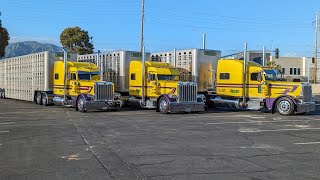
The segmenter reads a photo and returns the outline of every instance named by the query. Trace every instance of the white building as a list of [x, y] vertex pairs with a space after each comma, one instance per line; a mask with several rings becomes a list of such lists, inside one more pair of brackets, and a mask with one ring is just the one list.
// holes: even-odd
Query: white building
[[[284, 77], [285, 78], [289, 80], [296, 79], [307, 80], [308, 76], [310, 80], [310, 82], [312, 82], [314, 78], [313, 69], [314, 64], [312, 63], [312, 59], [307, 57], [283, 57], [275, 58], [274, 56], [270, 56], [270, 61], [274, 61], [275, 63], [276, 64], [281, 66], [281, 71]], [[318, 73], [317, 77], [319, 81], [320, 75], [319, 73]]]

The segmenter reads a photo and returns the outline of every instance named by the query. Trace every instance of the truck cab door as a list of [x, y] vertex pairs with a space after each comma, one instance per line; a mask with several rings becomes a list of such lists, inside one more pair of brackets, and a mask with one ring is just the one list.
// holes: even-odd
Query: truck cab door
[[149, 72], [148, 75], [147, 79], [147, 83], [146, 92], [148, 97], [158, 96], [157, 95], [157, 81], [156, 74], [155, 74], [151, 72]]
[[266, 97], [270, 96], [271, 93], [270, 84], [267, 80], [266, 82], [265, 75], [263, 72], [260, 72], [258, 79], [259, 82], [261, 82], [260, 88], [262, 89], [260, 89], [261, 93], [265, 96], [263, 97]]
[[269, 95], [270, 90], [269, 89], [269, 83], [265, 81], [265, 79], [262, 72], [251, 72], [249, 78], [249, 82], [247, 87], [248, 89], [248, 94], [249, 98], [264, 98]]
[[67, 82], [69, 83], [67, 83], [69, 86], [68, 85], [69, 89], [69, 94], [72, 95], [76, 95], [80, 92], [78, 92], [79, 90], [79, 86], [77, 78], [77, 73], [75, 72], [71, 72], [69, 75], [68, 81]]

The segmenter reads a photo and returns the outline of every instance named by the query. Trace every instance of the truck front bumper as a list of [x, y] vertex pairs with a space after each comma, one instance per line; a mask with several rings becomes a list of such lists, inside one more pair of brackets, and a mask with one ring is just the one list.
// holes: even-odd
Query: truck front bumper
[[86, 104], [86, 109], [89, 110], [117, 110], [121, 108], [122, 106], [122, 101], [120, 100], [111, 100], [107, 101], [87, 101]]
[[301, 113], [315, 111], [315, 103], [313, 102], [301, 102], [303, 103], [298, 103], [297, 106], [297, 113]]
[[205, 111], [205, 106], [204, 102], [171, 102], [169, 105], [169, 112], [173, 113], [176, 112], [201, 112]]

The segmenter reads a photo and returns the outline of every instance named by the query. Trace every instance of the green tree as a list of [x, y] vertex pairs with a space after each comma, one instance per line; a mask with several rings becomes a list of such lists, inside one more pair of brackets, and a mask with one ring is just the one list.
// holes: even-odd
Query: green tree
[[67, 49], [70, 52], [80, 54], [89, 54], [93, 53], [93, 49], [94, 49], [93, 45], [90, 41], [90, 38], [87, 31], [83, 30], [79, 27], [75, 26], [77, 27], [69, 28], [71, 27], [64, 29], [60, 36], [60, 41], [63, 47]]
[[2, 27], [2, 22], [0, 19], [0, 58], [5, 56], [5, 48], [8, 46], [10, 38], [8, 31], [7, 32], [6, 28]]
[[268, 61], [266, 64], [267, 66], [276, 70], [279, 72], [281, 72], [281, 66], [276, 64], [275, 61]]

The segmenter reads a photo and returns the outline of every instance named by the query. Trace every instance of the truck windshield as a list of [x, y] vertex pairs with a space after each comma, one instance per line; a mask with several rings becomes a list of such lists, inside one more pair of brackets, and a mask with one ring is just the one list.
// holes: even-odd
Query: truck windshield
[[157, 77], [158, 75], [158, 80], [169, 80], [178, 81], [179, 80], [179, 76], [177, 75], [164, 75], [158, 74]]
[[277, 80], [277, 71], [275, 70], [264, 70], [265, 74], [265, 78], [266, 80], [270, 80], [274, 81]]
[[97, 72], [90, 72], [78, 71], [78, 79], [81, 80], [98, 80], [99, 78], [99, 74], [101, 73]]

